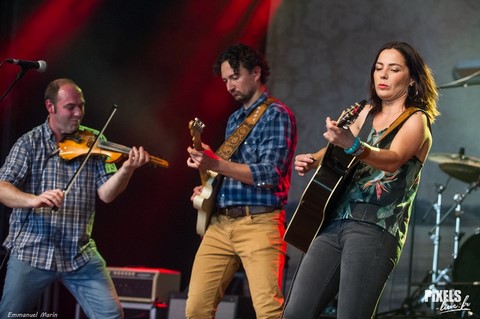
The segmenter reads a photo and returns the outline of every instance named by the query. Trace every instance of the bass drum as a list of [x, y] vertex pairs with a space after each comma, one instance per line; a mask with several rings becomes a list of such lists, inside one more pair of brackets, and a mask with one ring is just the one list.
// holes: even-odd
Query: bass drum
[[454, 282], [459, 283], [455, 288], [461, 290], [463, 301], [467, 295], [469, 296], [468, 301], [470, 304], [469, 308], [477, 315], [480, 314], [480, 229], [477, 229], [473, 235], [467, 239], [460, 249], [456, 260], [455, 260], [452, 274]]

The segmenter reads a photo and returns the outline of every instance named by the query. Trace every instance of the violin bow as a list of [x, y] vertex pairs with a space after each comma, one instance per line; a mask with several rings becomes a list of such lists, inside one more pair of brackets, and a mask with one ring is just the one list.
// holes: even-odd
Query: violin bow
[[[102, 136], [106, 128], [110, 122], [117, 110], [118, 106], [114, 104], [112, 107], [112, 110], [106, 122], [102, 128], [99, 134], [95, 136], [94, 142], [90, 146], [88, 151], [83, 159], [81, 164], [77, 170], [71, 178], [67, 185], [64, 189], [63, 191], [65, 195], [66, 196], [71, 189], [76, 179], [78, 178], [79, 174], [83, 169], [91, 154], [93, 149], [97, 144], [98, 139]], [[51, 212], [56, 212], [59, 208], [55, 206], [51, 208]]]

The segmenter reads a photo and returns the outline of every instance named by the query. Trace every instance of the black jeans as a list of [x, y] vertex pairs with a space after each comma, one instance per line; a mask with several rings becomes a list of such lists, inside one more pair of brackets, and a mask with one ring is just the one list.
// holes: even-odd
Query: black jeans
[[313, 319], [319, 317], [322, 311], [338, 293], [337, 319], [360, 319], [373, 317], [378, 301], [389, 275], [397, 263], [401, 252], [401, 245], [396, 238], [379, 226], [368, 223], [351, 220], [341, 220], [330, 223], [313, 242], [300, 264], [286, 303], [283, 319]]

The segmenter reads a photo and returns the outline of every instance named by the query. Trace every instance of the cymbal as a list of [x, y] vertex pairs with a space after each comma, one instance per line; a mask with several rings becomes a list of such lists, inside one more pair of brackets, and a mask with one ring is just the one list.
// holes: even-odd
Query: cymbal
[[441, 170], [450, 176], [462, 181], [469, 183], [472, 183], [478, 181], [480, 177], [480, 159], [470, 156], [466, 156], [461, 154], [437, 153], [433, 153], [428, 156], [429, 160], [433, 162], [438, 163]]

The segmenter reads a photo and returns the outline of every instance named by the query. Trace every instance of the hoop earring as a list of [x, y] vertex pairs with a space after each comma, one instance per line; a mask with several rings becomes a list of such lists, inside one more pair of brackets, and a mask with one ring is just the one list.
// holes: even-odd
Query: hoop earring
[[[415, 82], [413, 85], [409, 85], [408, 94], [410, 96], [413, 98], [417, 97], [418, 95], [418, 90]], [[413, 93], [414, 92], [416, 93]]]

